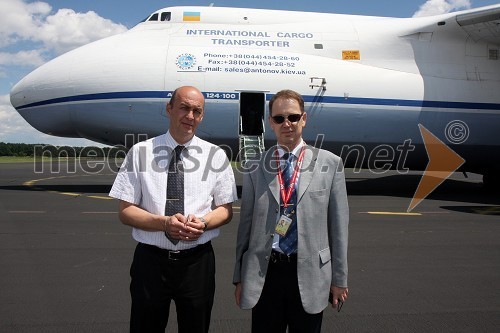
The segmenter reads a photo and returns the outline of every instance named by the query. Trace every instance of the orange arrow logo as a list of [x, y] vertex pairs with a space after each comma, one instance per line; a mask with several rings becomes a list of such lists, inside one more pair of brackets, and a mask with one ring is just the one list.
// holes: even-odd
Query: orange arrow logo
[[419, 128], [422, 136], [429, 160], [429, 162], [414, 195], [407, 211], [409, 212], [412, 210], [465, 162], [463, 158], [457, 154], [428, 130], [423, 125], [419, 124]]

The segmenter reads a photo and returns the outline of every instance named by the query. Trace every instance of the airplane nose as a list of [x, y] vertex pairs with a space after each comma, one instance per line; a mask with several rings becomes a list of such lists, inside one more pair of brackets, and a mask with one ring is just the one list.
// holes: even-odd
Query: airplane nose
[[[11, 102], [18, 112], [31, 126], [44, 133], [65, 137], [81, 137], [105, 143], [114, 142], [124, 143], [124, 138], [139, 121], [144, 121], [144, 113], [152, 119], [164, 111], [165, 73], [163, 69], [167, 58], [168, 43], [154, 44], [150, 39], [140, 37], [134, 32], [121, 34], [99, 40], [68, 52], [39, 67], [15, 85], [11, 92]], [[152, 97], [156, 100], [144, 106], [143, 99]], [[154, 126], [163, 129], [163, 124], [154, 120]], [[144, 110], [154, 110], [151, 114]]]
[[17, 109], [19, 107], [24, 104], [25, 96], [24, 92], [26, 88], [26, 86], [24, 82], [25, 80], [23, 79], [17, 83], [12, 89], [10, 93], [10, 101], [13, 107]]
[[10, 100], [12, 105], [25, 120], [32, 126], [38, 130], [46, 134], [69, 137], [79, 137], [73, 127], [70, 116], [65, 106], [61, 106], [55, 107], [50, 105], [52, 101], [56, 100], [58, 96], [63, 96], [71, 90], [71, 85], [68, 72], [61, 60], [46, 63], [29, 74], [16, 84], [12, 89], [10, 93]]

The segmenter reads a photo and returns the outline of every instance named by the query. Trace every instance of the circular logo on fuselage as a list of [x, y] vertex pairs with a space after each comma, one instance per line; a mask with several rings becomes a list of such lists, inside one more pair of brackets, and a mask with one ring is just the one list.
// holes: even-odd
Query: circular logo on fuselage
[[178, 56], [177, 59], [176, 63], [179, 68], [185, 70], [190, 69], [195, 65], [196, 61], [196, 59], [194, 55], [188, 54], [182, 54]]

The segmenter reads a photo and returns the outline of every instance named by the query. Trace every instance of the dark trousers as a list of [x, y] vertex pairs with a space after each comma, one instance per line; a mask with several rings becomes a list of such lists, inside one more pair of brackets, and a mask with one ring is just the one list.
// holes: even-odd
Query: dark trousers
[[176, 260], [169, 258], [168, 251], [152, 246], [139, 243], [135, 250], [134, 257], [130, 272], [132, 280], [130, 287], [132, 302], [130, 332], [165, 332], [169, 317], [169, 311], [171, 300], [175, 302], [177, 314], [177, 320], [179, 332], [193, 333], [198, 332], [208, 333], [215, 290], [215, 258], [211, 244], [198, 251]]
[[298, 286], [296, 261], [290, 262], [274, 262], [270, 261], [265, 282], [261, 296], [257, 304], [252, 310], [252, 333], [259, 333], [267, 332], [278, 333], [285, 332], [288, 326], [288, 333], [303, 332], [320, 332], [321, 330], [323, 313], [310, 314], [305, 311], [302, 305]]

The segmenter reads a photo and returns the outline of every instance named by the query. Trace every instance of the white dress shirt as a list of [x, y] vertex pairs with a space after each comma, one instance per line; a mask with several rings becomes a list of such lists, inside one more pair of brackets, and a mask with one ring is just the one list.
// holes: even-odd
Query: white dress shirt
[[[114, 198], [134, 204], [151, 213], [164, 216], [166, 200], [166, 191], [169, 163], [175, 148], [178, 144], [172, 137], [168, 131], [167, 133], [139, 143], [131, 148], [116, 178], [109, 195]], [[184, 167], [184, 215], [193, 214], [199, 218], [210, 212], [215, 206], [231, 203], [237, 200], [236, 186], [233, 172], [225, 152], [219, 147], [199, 138], [194, 136], [192, 140], [183, 145], [187, 148], [181, 154]], [[136, 241], [166, 249], [177, 250], [188, 249], [207, 242], [220, 234], [218, 228], [205, 231], [197, 241], [180, 241], [175, 245], [166, 238], [163, 231], [155, 232], [132, 228], [132, 236]]]

